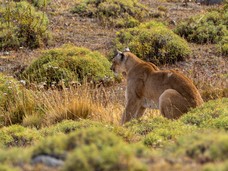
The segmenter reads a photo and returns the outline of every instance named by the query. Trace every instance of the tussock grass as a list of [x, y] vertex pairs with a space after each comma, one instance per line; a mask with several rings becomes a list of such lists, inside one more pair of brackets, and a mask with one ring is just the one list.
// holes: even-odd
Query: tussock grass
[[[85, 86], [77, 87], [65, 88], [61, 91], [57, 90], [49, 90], [45, 91], [35, 90], [21, 90], [24, 91], [29, 92], [29, 94], [23, 94], [23, 96], [19, 96], [13, 93], [13, 97], [16, 98], [16, 103], [12, 102], [12, 104], [8, 106], [7, 110], [2, 110], [3, 113], [1, 117], [2, 119], [2, 125], [8, 125], [18, 123], [24, 125], [24, 126], [40, 128], [44, 126], [48, 126], [62, 121], [63, 120], [73, 120], [88, 119], [114, 124], [119, 124], [120, 116], [123, 110], [123, 104], [119, 103], [115, 94], [112, 91], [106, 92], [101, 88], [91, 88], [89, 84], [88, 86], [84, 85]], [[106, 98], [104, 100], [104, 93]]]

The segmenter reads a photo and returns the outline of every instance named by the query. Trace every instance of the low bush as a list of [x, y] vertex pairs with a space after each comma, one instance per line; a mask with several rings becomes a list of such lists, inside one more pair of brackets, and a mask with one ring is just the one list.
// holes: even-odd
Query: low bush
[[135, 156], [134, 150], [128, 146], [124, 145], [117, 145], [113, 147], [105, 146], [101, 149], [98, 147], [94, 145], [90, 145], [88, 146], [84, 146], [75, 150], [69, 155], [63, 168], [64, 171], [79, 170], [83, 171], [92, 170], [104, 170], [109, 171], [118, 170], [122, 171], [129, 170], [138, 170], [142, 171], [147, 169], [146, 165]]
[[30, 2], [35, 6], [41, 8], [45, 7], [49, 4], [51, 0], [27, 0]]
[[172, 124], [162, 126], [164, 127], [154, 129], [153, 131], [146, 135], [146, 136], [143, 141], [144, 141], [144, 144], [148, 146], [159, 147], [163, 147], [165, 144], [174, 142], [176, 141], [178, 137], [188, 134], [196, 130], [195, 127], [187, 126], [184, 125], [180, 123], [174, 123]]
[[180, 23], [177, 27], [175, 31], [175, 32], [181, 36], [186, 38], [188, 41], [198, 43], [217, 43], [221, 41], [225, 36], [228, 36], [227, 20], [228, 12], [224, 10], [225, 11], [220, 10], [222, 11], [214, 11], [206, 13], [206, 14], [195, 16], [187, 20]]
[[202, 170], [205, 171], [227, 171], [228, 169], [228, 161], [226, 160], [227, 161], [216, 163], [211, 163], [204, 165]]
[[208, 102], [203, 104], [203, 106], [193, 109], [185, 115], [183, 115], [180, 119], [180, 121], [184, 123], [189, 125], [193, 125], [204, 128], [218, 128], [227, 130], [228, 126], [227, 122], [228, 110], [227, 108], [228, 104], [228, 98], [221, 98], [223, 99], [212, 100]]
[[[222, 41], [218, 44], [218, 48], [222, 55], [226, 57], [228, 56], [228, 33], [227, 36], [223, 37]], [[228, 18], [228, 15], [227, 16]]]
[[108, 26], [123, 27], [133, 27], [139, 24], [141, 21], [149, 16], [151, 12], [150, 11], [147, 7], [138, 2], [138, 0], [97, 0], [93, 1], [81, 0], [77, 0], [75, 6], [72, 10], [73, 13], [77, 13], [80, 16], [84, 17], [88, 17], [97, 19], [103, 24]]
[[165, 118], [161, 116], [157, 116], [152, 118], [139, 120], [134, 120], [129, 123], [128, 123], [124, 126], [128, 128], [127, 129], [132, 131], [135, 135], [136, 136], [137, 134], [141, 135], [141, 138], [144, 144], [148, 146], [159, 147], [161, 147], [168, 143], [176, 141], [176, 139], [182, 135], [184, 135], [192, 132], [196, 130], [196, 127], [192, 126], [188, 126], [178, 121], [172, 121]]
[[[215, 100], [219, 98], [228, 97], [228, 89], [227, 87], [223, 88], [207, 87], [206, 87], [202, 90], [201, 95], [204, 101]], [[226, 74], [222, 74], [224, 75], [221, 75], [222, 80], [223, 78], [227, 78], [228, 76]]]
[[102, 123], [89, 120], [83, 120], [77, 121], [69, 120], [65, 120], [61, 122], [56, 124], [49, 127], [46, 127], [41, 130], [41, 133], [46, 136], [61, 134], [61, 133], [66, 134], [80, 130], [81, 130], [93, 127], [98, 127], [100, 128], [105, 126]]
[[145, 23], [138, 26], [134, 28], [124, 29], [118, 32], [117, 33], [117, 37], [115, 41], [115, 45], [114, 50], [119, 49], [123, 49], [129, 47], [131, 51], [139, 57], [147, 61], [150, 61], [156, 64], [174, 63], [174, 62], [183, 60], [190, 55], [191, 51], [186, 41], [177, 35], [171, 30], [162, 24], [157, 22], [148, 22], [150, 23]]
[[94, 144], [95, 145], [99, 148], [104, 148], [102, 147], [107, 146], [111, 147], [116, 145], [119, 143], [123, 142], [121, 139], [112, 133], [107, 131], [107, 129], [101, 128], [97, 128], [93, 127], [95, 128], [88, 128], [81, 130], [81, 129], [70, 133], [70, 134], [66, 136], [64, 134], [52, 137], [50, 137], [46, 139], [35, 147], [33, 152], [33, 156], [42, 155], [42, 154], [64, 159], [65, 159], [66, 150], [67, 151], [71, 151], [75, 149], [76, 148], [81, 148], [82, 146], [86, 146]]
[[12, 125], [14, 126], [5, 127], [1, 128], [0, 131], [0, 146], [5, 147], [11, 147], [18, 146], [16, 147], [23, 146], [23, 147], [26, 146], [31, 145], [36, 141], [41, 139], [41, 136], [40, 136], [38, 131], [34, 129], [31, 129], [27, 128], [17, 125]]
[[0, 164], [0, 170], [3, 171], [19, 171], [20, 169], [19, 168], [15, 168], [15, 167], [3, 164]]
[[0, 23], [0, 48], [3, 49], [16, 48], [23, 47], [36, 48], [42, 46], [47, 45], [50, 38], [50, 34], [48, 30], [48, 19], [45, 13], [37, 10], [29, 3], [25, 1], [15, 2], [10, 1], [1, 5], [0, 10], [0, 16], [1, 14]]
[[72, 45], [66, 45], [62, 47], [45, 51], [38, 59], [37, 59], [22, 73], [21, 77], [24, 78], [30, 82], [33, 82], [47, 85], [48, 87], [55, 86], [68, 86], [72, 83], [77, 82], [82, 83], [86, 81], [96, 83], [101, 82], [105, 83], [111, 81], [113, 74], [110, 69], [110, 63], [104, 56], [97, 52], [93, 52], [85, 48], [76, 47]]
[[175, 144], [174, 146], [169, 149], [171, 153], [175, 154], [178, 156], [185, 156], [189, 157], [193, 159], [197, 162], [202, 163], [217, 161], [224, 161], [227, 159], [228, 155], [228, 136], [226, 132], [221, 132], [210, 130], [205, 130], [203, 131], [199, 131], [193, 134], [179, 138]]
[[195, 16], [187, 20], [182, 22], [176, 27], [175, 32], [181, 36], [187, 39], [188, 41], [198, 43], [218, 43], [218, 49], [221, 53], [222, 55], [227, 56], [228, 52], [228, 39], [227, 41], [228, 33], [228, 29], [227, 24], [228, 26], [228, 19], [227, 21], [228, 15], [228, 10], [225, 9], [225, 6], [224, 9], [211, 11], [206, 13], [202, 15]]
[[[50, 2], [52, 0], [26, 0], [27, 1], [32, 4], [36, 7], [41, 8], [47, 7], [47, 6]], [[14, 2], [18, 2], [25, 1], [25, 0], [13, 0]]]
[[[31, 157], [31, 148], [19, 147], [12, 147], [10, 148], [4, 149], [0, 149], [0, 163], [2, 164], [6, 164], [8, 166], [14, 166], [12, 167], [16, 169], [15, 170], [24, 164], [29, 162], [29, 161]], [[20, 168], [19, 170], [21, 170]]]
[[80, 119], [79, 121], [67, 120], [65, 120], [61, 122], [54, 125], [47, 127], [43, 127], [45, 128], [41, 129], [41, 134], [46, 137], [46, 136], [50, 136], [60, 134], [69, 134], [69, 133], [83, 129], [92, 128], [100, 128], [105, 127], [107, 130], [108, 131], [113, 133], [118, 136], [124, 138], [122, 139], [128, 142], [135, 141], [136, 141], [140, 138], [131, 131], [123, 127], [118, 126], [106, 125], [103, 123], [90, 120], [86, 119]]
[[132, 120], [132, 121], [125, 124], [124, 127], [125, 127], [130, 130], [136, 134], [142, 135], [144, 136], [151, 132], [155, 129], [163, 127], [164, 125], [168, 125], [170, 122], [171, 121], [161, 116], [158, 116], [156, 117], [146, 119]]

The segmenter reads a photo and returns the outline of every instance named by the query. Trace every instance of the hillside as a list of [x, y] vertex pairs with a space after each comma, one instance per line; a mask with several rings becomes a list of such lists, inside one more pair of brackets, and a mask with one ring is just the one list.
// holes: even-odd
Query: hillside
[[[228, 6], [225, 0], [223, 4], [208, 6], [190, 2], [186, 5], [179, 1], [169, 0], [160, 1], [144, 0], [100, 0], [89, 1], [79, 0], [72, 1], [62, 0], [28, 0], [26, 1], [13, 1], [1, 2], [0, 13], [1, 20], [0, 33], [0, 165], [0, 171], [23, 170], [28, 171], [37, 170], [64, 170], [68, 171], [77, 170], [124, 170], [198, 170], [211, 171], [219, 170], [224, 171], [228, 170], [228, 66]], [[145, 115], [141, 119], [132, 121], [122, 126], [119, 125], [125, 102], [126, 79], [121, 76], [115, 77], [110, 70], [111, 60], [116, 49], [122, 50], [126, 46], [130, 47], [131, 51], [144, 60], [152, 62], [162, 69], [176, 69], [191, 78], [205, 101], [204, 105], [192, 110], [177, 120], [169, 120], [160, 115], [158, 110], [147, 110]]]

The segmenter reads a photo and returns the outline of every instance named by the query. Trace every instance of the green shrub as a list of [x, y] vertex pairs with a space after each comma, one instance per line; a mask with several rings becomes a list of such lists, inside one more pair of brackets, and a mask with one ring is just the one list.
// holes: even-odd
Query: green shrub
[[45, 138], [45, 140], [41, 141], [39, 144], [35, 145], [35, 146], [32, 152], [32, 157], [35, 157], [41, 155], [47, 155], [60, 159], [65, 159], [66, 155], [67, 146], [66, 141], [67, 143], [67, 136], [63, 134], [63, 135], [54, 136]]
[[13, 1], [1, 5], [0, 10], [0, 14], [1, 16], [0, 21], [1, 25], [0, 26], [0, 48], [6, 49], [11, 48], [27, 47], [31, 48], [35, 48], [46, 45], [47, 44], [49, 39], [50, 39], [50, 34], [48, 31], [48, 19], [45, 13], [38, 11], [31, 5], [27, 2], [26, 1], [18, 2], [11, 2]]
[[83, 129], [89, 128], [92, 127], [101, 127], [105, 126], [101, 123], [89, 120], [83, 120], [77, 121], [69, 120], [65, 120], [61, 122], [56, 124], [49, 127], [46, 127], [41, 130], [41, 133], [46, 136], [55, 135], [61, 133], [65, 134], [69, 134], [69, 133]]
[[[228, 33], [227, 36], [223, 37], [222, 41], [218, 44], [218, 48], [220, 51], [222, 55], [227, 57], [228, 55]], [[228, 15], [227, 16], [228, 18]]]
[[168, 143], [175, 142], [178, 137], [188, 134], [197, 129], [194, 129], [196, 128], [190, 126], [186, 126], [180, 123], [176, 122], [177, 123], [171, 123], [168, 125], [163, 125], [162, 127], [154, 129], [153, 131], [146, 135], [145, 139], [144, 140], [144, 144], [148, 146], [159, 147], [161, 147]]
[[0, 171], [18, 171], [21, 169], [13, 167], [8, 165], [0, 164]]
[[117, 33], [117, 37], [115, 41], [115, 49], [124, 49], [125, 47], [129, 47], [131, 51], [139, 57], [145, 60], [153, 62], [157, 64], [172, 63], [183, 60], [190, 55], [190, 49], [186, 41], [175, 34], [170, 30], [160, 23], [154, 22], [148, 22], [150, 23], [145, 23], [138, 26], [134, 28], [124, 29], [118, 32]]
[[226, 162], [215, 163], [211, 163], [204, 165], [202, 170], [205, 171], [227, 171], [228, 169], [228, 161], [224, 161]]
[[177, 27], [175, 31], [177, 33], [181, 36], [186, 38], [189, 41], [197, 43], [217, 43], [223, 39], [223, 37], [228, 35], [227, 20], [228, 12], [223, 11], [225, 12], [212, 11], [202, 15], [195, 16], [191, 18], [186, 21], [181, 22]]
[[18, 125], [14, 125], [9, 127], [4, 127], [0, 129], [0, 146], [5, 147], [22, 146], [27, 146], [32, 144], [36, 141], [40, 139], [41, 139], [41, 137], [38, 132], [37, 130], [33, 129], [26, 128]]
[[12, 0], [15, 2], [27, 1], [35, 6], [35, 7], [42, 8], [46, 7], [50, 2], [52, 0]]
[[13, 165], [15, 169], [16, 167], [17, 166], [22, 166], [22, 164], [28, 163], [31, 157], [31, 148], [19, 147], [14, 147], [12, 148], [4, 149], [0, 149], [0, 163], [3, 164], [7, 164], [9, 166]]
[[93, 127], [95, 128], [86, 128], [75, 131], [66, 136], [64, 134], [48, 138], [44, 141], [36, 146], [33, 152], [33, 156], [38, 156], [36, 155], [44, 154], [56, 157], [65, 159], [65, 155], [66, 151], [71, 151], [76, 148], [80, 148], [85, 145], [89, 145], [93, 144], [97, 146], [99, 148], [104, 148], [102, 147], [107, 146], [111, 147], [119, 143], [123, 142], [121, 139], [112, 133], [107, 131], [107, 129], [101, 128], [97, 128]]
[[33, 6], [36, 6], [40, 8], [45, 7], [49, 4], [51, 0], [27, 0], [33, 4], [35, 5]]
[[58, 86], [64, 84], [68, 87], [71, 82], [75, 82], [93, 81], [94, 83], [102, 81], [103, 82], [107, 82], [111, 80], [113, 75], [110, 69], [110, 63], [104, 56], [97, 52], [93, 52], [85, 48], [76, 47], [71, 45], [65, 45], [63, 47], [45, 51], [42, 55], [29, 66], [22, 74], [22, 78], [29, 80], [29, 82], [43, 83], [49, 86], [53, 86], [51, 85]]
[[185, 115], [183, 115], [180, 119], [183, 123], [191, 125], [195, 125], [199, 127], [212, 128], [219, 128], [228, 130], [227, 129], [228, 125], [226, 121], [227, 121], [228, 111], [228, 107], [227, 109], [228, 103], [228, 98], [224, 98], [222, 99], [212, 100], [208, 102], [203, 104], [203, 106], [193, 109]]
[[136, 134], [144, 135], [144, 136], [151, 132], [155, 129], [163, 127], [164, 125], [168, 125], [171, 121], [161, 116], [156, 116], [158, 117], [155, 117], [147, 119], [132, 120], [132, 121], [125, 124], [124, 126], [128, 129], [135, 133]]
[[105, 147], [101, 149], [94, 145], [89, 145], [91, 146], [84, 146], [81, 148], [79, 148], [72, 152], [67, 159], [63, 169], [65, 171], [78, 170], [85, 171], [90, 170], [111, 171], [118, 170], [123, 171], [127, 170], [138, 171], [148, 170], [147, 169], [146, 165], [141, 162], [135, 155], [133, 150], [129, 146], [123, 145], [118, 145], [113, 147], [105, 146]]
[[105, 125], [102, 123], [90, 120], [80, 119], [79, 121], [67, 120], [65, 120], [61, 122], [56, 124], [49, 127], [44, 127], [46, 128], [41, 129], [41, 134], [45, 136], [45, 137], [48, 136], [60, 134], [69, 134], [69, 133], [83, 129], [92, 128], [100, 128], [104, 127], [109, 131], [124, 139], [124, 140], [128, 142], [133, 141], [137, 141], [138, 139], [137, 135], [135, 135], [132, 131], [127, 129], [123, 127], [117, 126]]
[[191, 158], [198, 162], [202, 163], [216, 161], [223, 161], [227, 159], [228, 157], [228, 136], [226, 132], [221, 132], [209, 130], [205, 131], [199, 131], [196, 133], [186, 136], [182, 137], [178, 139], [174, 146], [172, 146], [169, 150], [169, 152], [177, 155], [178, 156], [186, 156]]
[[129, 123], [125, 124], [125, 126], [127, 129], [132, 131], [137, 137], [137, 134], [141, 135], [141, 139], [142, 139], [144, 144], [148, 146], [158, 147], [162, 147], [163, 146], [167, 143], [174, 142], [179, 136], [184, 135], [196, 130], [196, 127], [192, 126], [188, 126], [178, 121], [172, 121], [165, 118], [161, 116], [156, 116], [156, 117], [145, 119], [138, 120], [134, 120]]
[[40, 114], [41, 116], [42, 112], [36, 103], [35, 99], [29, 90], [27, 90], [20, 85], [19, 82], [12, 78], [13, 77], [6, 76], [0, 73], [0, 102], [1, 100], [0, 107], [0, 127], [6, 125], [14, 124], [18, 123], [22, 123], [25, 115]]
[[95, 18], [105, 25], [106, 24], [108, 24], [108, 26], [123, 27], [133, 27], [139, 24], [140, 20], [141, 21], [150, 15], [150, 13], [149, 8], [146, 7], [138, 2], [138, 0], [94, 0], [90, 1], [86, 0], [77, 0], [75, 6], [72, 10], [73, 13], [77, 13], [79, 15], [83, 17], [86, 16], [86, 17]]

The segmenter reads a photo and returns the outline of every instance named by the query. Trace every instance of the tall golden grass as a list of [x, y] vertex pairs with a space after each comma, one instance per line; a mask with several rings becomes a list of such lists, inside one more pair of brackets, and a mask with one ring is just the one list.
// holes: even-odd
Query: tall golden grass
[[[22, 89], [23, 92], [27, 92], [22, 96], [17, 96], [15, 93], [16, 99], [16, 103], [9, 106], [9, 110], [7, 110], [3, 116], [5, 121], [9, 122], [4, 125], [9, 125], [17, 123], [24, 125], [24, 126], [40, 128], [45, 126], [49, 126], [67, 119], [76, 120], [84, 119], [88, 119], [97, 121], [109, 124], [119, 125], [124, 107], [125, 103], [124, 90], [120, 85], [106, 88], [102, 87], [92, 87], [88, 85], [85, 85], [77, 87], [63, 88], [63, 90], [59, 90], [55, 89], [51, 90], [40, 90], [36, 89], [30, 90]], [[146, 117], [152, 115], [157, 115], [159, 111], [148, 110]], [[12, 113], [17, 113], [16, 118]], [[14, 122], [11, 122], [11, 119], [14, 119]]]
[[[21, 123], [25, 126], [35, 127], [39, 128], [44, 126], [48, 126], [66, 119], [78, 120], [81, 119], [88, 119], [114, 124], [119, 124], [120, 116], [124, 108], [123, 100], [119, 100], [119, 94], [111, 88], [108, 90], [102, 87], [96, 88], [86, 85], [77, 87], [63, 88], [63, 90], [40, 90], [36, 89], [30, 90], [22, 89], [22, 92], [28, 92], [23, 94], [23, 96], [19, 96], [15, 94], [16, 103], [10, 105], [8, 110], [4, 112], [3, 116], [8, 125], [15, 123]], [[18, 120], [15, 120], [15, 117], [11, 114], [15, 112], [19, 114], [17, 116]], [[10, 121], [14, 118], [14, 122]]]

